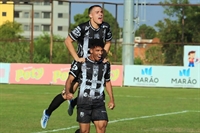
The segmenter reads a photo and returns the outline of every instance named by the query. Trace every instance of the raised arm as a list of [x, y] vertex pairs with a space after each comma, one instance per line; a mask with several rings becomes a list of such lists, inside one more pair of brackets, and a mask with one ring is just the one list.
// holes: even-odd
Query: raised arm
[[110, 49], [111, 43], [111, 41], [107, 41], [104, 47], [104, 51], [105, 49], [107, 54], [108, 53]]
[[74, 39], [73, 41], [69, 35], [65, 40], [65, 44], [73, 58], [74, 58], [74, 59], [76, 62], [79, 58], [75, 49], [73, 45]]

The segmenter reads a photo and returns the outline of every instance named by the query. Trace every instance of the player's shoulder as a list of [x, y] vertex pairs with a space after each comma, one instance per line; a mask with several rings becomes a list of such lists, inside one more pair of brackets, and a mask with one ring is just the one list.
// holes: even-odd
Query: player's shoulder
[[72, 67], [74, 65], [81, 66], [82, 64], [82, 63], [74, 60], [72, 63]]
[[103, 21], [101, 25], [103, 28], [109, 28], [110, 26], [110, 24], [106, 22]]
[[103, 63], [110, 66], [111, 65], [109, 61], [105, 61], [107, 62]]
[[78, 25], [79, 27], [83, 29], [87, 26], [89, 26], [89, 21], [82, 23]]

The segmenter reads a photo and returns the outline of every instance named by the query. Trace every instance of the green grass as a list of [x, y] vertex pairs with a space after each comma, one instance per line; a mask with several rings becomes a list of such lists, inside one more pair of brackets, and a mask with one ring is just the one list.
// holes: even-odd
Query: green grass
[[[107, 133], [200, 133], [200, 89], [154, 88], [130, 87], [113, 87], [114, 91], [116, 107], [114, 110], [108, 110], [109, 118], [110, 122], [107, 128]], [[0, 84], [0, 133], [24, 133], [51, 132], [56, 129], [55, 133], [73, 133], [78, 128], [72, 126], [78, 126], [76, 119], [76, 112], [72, 117], [68, 116], [67, 111], [68, 103], [65, 102], [53, 113], [45, 130], [40, 127], [40, 121], [43, 109], [47, 108], [52, 99], [63, 89], [63, 86], [33, 85], [14, 85]], [[91, 127], [91, 133], [95, 133], [93, 124]]]

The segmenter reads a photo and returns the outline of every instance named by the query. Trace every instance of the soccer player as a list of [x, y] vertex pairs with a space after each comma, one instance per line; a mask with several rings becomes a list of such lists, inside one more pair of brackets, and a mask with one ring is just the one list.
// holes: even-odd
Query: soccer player
[[[109, 50], [111, 45], [111, 43], [112, 35], [109, 24], [103, 21], [104, 16], [102, 7], [98, 5], [94, 5], [89, 8], [88, 12], [90, 19], [90, 20], [77, 26], [76, 28], [71, 31], [65, 41], [66, 46], [76, 62], [80, 62], [81, 63], [85, 62], [85, 58], [89, 55], [90, 43], [90, 41], [96, 39], [104, 42], [104, 49], [107, 54]], [[43, 113], [41, 120], [41, 127], [46, 129], [47, 123], [53, 111], [59, 107], [65, 100], [67, 100], [64, 89], [62, 92], [54, 97], [47, 109], [44, 110]], [[75, 97], [75, 100], [71, 100], [68, 111], [69, 115], [72, 115], [74, 106], [75, 106], [77, 101]], [[76, 79], [72, 82], [71, 91], [72, 93], [76, 90], [78, 86], [77, 79]], [[77, 41], [78, 45], [78, 48], [77, 53], [72, 43], [75, 41]]]
[[109, 100], [108, 107], [113, 110], [115, 106], [113, 92], [111, 83], [110, 78], [110, 66], [109, 62], [102, 63], [101, 58], [101, 57], [103, 53], [104, 43], [100, 41], [95, 41], [97, 42], [92, 42], [90, 46], [90, 56], [86, 59], [84, 63], [76, 62], [73, 63], [69, 73], [68, 79], [66, 81], [65, 92], [66, 96], [68, 99], [72, 99], [74, 94], [70, 93], [70, 88], [72, 83], [75, 78], [79, 77], [78, 79], [80, 86], [78, 93], [77, 110], [77, 120], [79, 123], [80, 130], [79, 128], [76, 132], [83, 133], [89, 133], [90, 131], [90, 122], [92, 121], [94, 124], [96, 129], [96, 133], [105, 133], [107, 124], [108, 122], [108, 117], [105, 105], [104, 82], [105, 84], [107, 93], [108, 93], [110, 101]]

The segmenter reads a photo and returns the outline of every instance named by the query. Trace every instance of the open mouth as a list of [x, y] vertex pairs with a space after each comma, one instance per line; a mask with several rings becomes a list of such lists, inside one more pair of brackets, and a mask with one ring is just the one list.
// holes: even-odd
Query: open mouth
[[101, 59], [101, 55], [98, 55], [97, 58], [100, 59]]
[[100, 20], [104, 19], [102, 17], [98, 17], [99, 21]]

